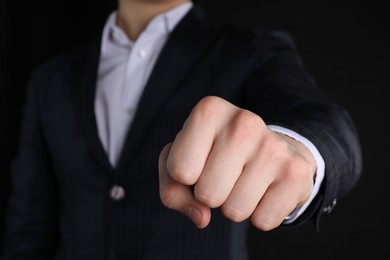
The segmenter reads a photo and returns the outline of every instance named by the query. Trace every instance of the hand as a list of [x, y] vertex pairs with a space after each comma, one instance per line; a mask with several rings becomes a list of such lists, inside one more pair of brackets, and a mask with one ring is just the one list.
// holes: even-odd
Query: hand
[[316, 169], [315, 161], [309, 150], [301, 143], [284, 135], [274, 132], [268, 128], [259, 116], [247, 110], [242, 109], [220, 98], [211, 96], [203, 99], [196, 105], [187, 119], [182, 129], [177, 135], [173, 143], [167, 144], [161, 152], [159, 161], [160, 197], [163, 204], [167, 207], [181, 212], [186, 215], [200, 228], [205, 228], [211, 220], [211, 208], [221, 207], [222, 214], [233, 221], [239, 222], [249, 218], [254, 226], [262, 230], [269, 230], [279, 226], [286, 217], [298, 206], [302, 205], [310, 197], [313, 187], [313, 180]]

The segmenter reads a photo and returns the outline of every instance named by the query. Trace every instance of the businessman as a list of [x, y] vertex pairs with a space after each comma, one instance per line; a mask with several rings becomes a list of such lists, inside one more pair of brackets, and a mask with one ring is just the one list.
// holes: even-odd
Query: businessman
[[253, 30], [240, 30], [227, 26], [215, 27], [210, 25], [201, 7], [187, 0], [119, 0], [117, 9], [111, 13], [100, 35], [88, 42], [43, 64], [35, 70], [29, 83], [20, 136], [19, 152], [12, 165], [12, 188], [1, 259], [247, 259], [246, 233], [249, 224], [266, 231], [282, 226], [297, 227], [311, 220], [318, 229], [321, 218], [330, 213], [339, 200], [352, 189], [360, 177], [362, 164], [360, 145], [354, 123], [346, 110], [326, 95], [307, 72], [289, 34], [264, 27]]

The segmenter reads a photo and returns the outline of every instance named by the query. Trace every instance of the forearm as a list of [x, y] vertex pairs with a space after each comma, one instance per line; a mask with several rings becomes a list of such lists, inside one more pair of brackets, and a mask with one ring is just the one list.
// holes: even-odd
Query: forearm
[[311, 76], [306, 70], [292, 42], [283, 34], [275, 34], [270, 36], [270, 42], [277, 42], [278, 48], [269, 47], [271, 54], [267, 60], [258, 65], [246, 81], [246, 88], [245, 105], [251, 110], [261, 116], [268, 125], [277, 125], [298, 133], [308, 139], [320, 153], [326, 167], [324, 171], [324, 178], [317, 194], [303, 213], [291, 226], [299, 225], [315, 217], [317, 225], [321, 216], [329, 213], [339, 199], [349, 192], [355, 185], [360, 176], [362, 168], [361, 151], [358, 135], [353, 121], [346, 110], [325, 94], [317, 85]]

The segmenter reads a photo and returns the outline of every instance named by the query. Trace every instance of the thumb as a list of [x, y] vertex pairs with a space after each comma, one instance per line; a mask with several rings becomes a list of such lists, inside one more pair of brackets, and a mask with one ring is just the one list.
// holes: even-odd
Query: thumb
[[211, 217], [211, 212], [210, 208], [197, 201], [194, 195], [193, 191], [192, 186], [188, 186], [180, 183], [175, 182], [171, 177], [167, 169], [167, 160], [172, 144], [172, 142], [164, 147], [160, 154], [159, 163], [160, 198], [162, 202], [166, 207], [171, 209], [176, 210], [184, 214], [193, 221], [195, 225], [199, 228], [205, 228], [209, 224]]

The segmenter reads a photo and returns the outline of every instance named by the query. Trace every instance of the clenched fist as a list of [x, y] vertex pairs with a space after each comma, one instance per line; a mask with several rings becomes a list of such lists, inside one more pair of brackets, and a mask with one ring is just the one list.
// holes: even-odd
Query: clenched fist
[[279, 226], [288, 215], [297, 207], [305, 203], [309, 198], [313, 189], [313, 180], [316, 169], [316, 164], [312, 154], [303, 144], [289, 137], [271, 130], [259, 116], [247, 110], [242, 109], [218, 97], [209, 96], [201, 100], [194, 108], [180, 131], [173, 142], [166, 145], [160, 154], [159, 163], [160, 195], [162, 203], [167, 207], [181, 212], [188, 216], [199, 228], [205, 228], [210, 221], [211, 215], [210, 208], [221, 207], [222, 214], [233, 221], [239, 222], [249, 218], [254, 226], [262, 230], [269, 230]]

